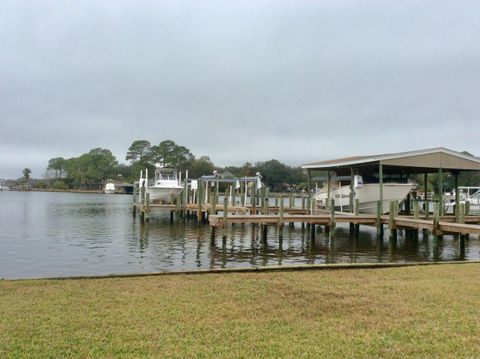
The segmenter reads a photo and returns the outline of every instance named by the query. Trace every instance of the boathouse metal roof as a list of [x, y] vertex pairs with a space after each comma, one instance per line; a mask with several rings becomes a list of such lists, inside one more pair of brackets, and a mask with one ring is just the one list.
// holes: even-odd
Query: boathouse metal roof
[[480, 158], [445, 148], [441, 147], [414, 151], [367, 156], [355, 156], [336, 159], [305, 164], [301, 166], [303, 169], [312, 170], [335, 170], [339, 174], [343, 172], [347, 173], [351, 168], [370, 167], [378, 168], [379, 163], [389, 172], [387, 168], [395, 169], [395, 172], [415, 173], [434, 172], [440, 169], [453, 172], [468, 171], [480, 171]]

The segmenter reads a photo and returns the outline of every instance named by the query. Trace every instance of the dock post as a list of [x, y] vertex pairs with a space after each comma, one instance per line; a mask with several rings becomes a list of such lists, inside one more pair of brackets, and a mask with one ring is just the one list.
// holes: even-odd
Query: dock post
[[132, 211], [133, 217], [136, 217], [136, 208], [137, 210], [136, 202], [136, 198], [138, 193], [137, 190], [136, 186], [134, 186], [133, 195], [133, 202]]
[[[224, 199], [223, 208], [223, 240], [226, 240], [227, 236], [227, 230], [228, 222], [227, 224], [228, 208], [228, 201]], [[227, 193], [227, 191], [225, 191], [225, 199], [226, 199]]]
[[176, 200], [176, 209], [175, 213], [176, 217], [176, 220], [180, 220], [181, 216], [181, 210], [182, 206], [181, 203], [182, 199], [182, 195], [180, 194], [178, 194]]
[[[360, 208], [359, 200], [357, 197], [355, 200], [355, 206], [354, 204], [355, 212], [355, 216], [358, 216], [359, 214], [359, 206]], [[359, 235], [360, 223], [359, 225], [358, 223], [354, 225], [355, 233], [355, 237], [359, 238], [358, 237]]]
[[[417, 220], [419, 219], [419, 205], [418, 201], [414, 201], [413, 204], [414, 219]], [[413, 231], [415, 238], [415, 240], [418, 240], [418, 229], [414, 229]]]
[[275, 207], [278, 208], [279, 208], [279, 202], [278, 195], [275, 195]]
[[215, 236], [216, 228], [215, 226], [211, 226], [211, 229], [210, 238], [212, 245], [215, 241]]
[[439, 191], [438, 198], [440, 206], [439, 207], [439, 216], [443, 216], [444, 212], [443, 190], [443, 175], [442, 168], [439, 168], [438, 171], [438, 183]]
[[148, 221], [149, 221], [150, 213], [150, 194], [148, 193], [146, 193], [145, 198], [145, 220]]
[[242, 207], [245, 207], [245, 191], [247, 184], [246, 182], [240, 182], [240, 202]]
[[439, 203], [435, 203], [434, 208], [433, 228], [432, 232], [435, 237], [436, 237], [439, 235], [440, 235], [438, 228], [440, 212], [440, 207]]
[[261, 189], [260, 198], [261, 196], [260, 200], [261, 212], [262, 210], [263, 214], [267, 214], [265, 212], [266, 192], [266, 187], [262, 187]]
[[330, 210], [330, 221], [329, 225], [330, 231], [329, 230], [330, 236], [334, 237], [336, 225], [335, 218], [335, 200], [333, 199], [331, 199]]
[[381, 215], [382, 217], [382, 202], [383, 201], [379, 200], [377, 202], [377, 218], [376, 222], [377, 226], [377, 237], [382, 238], [383, 238], [383, 225]]
[[471, 205], [470, 201], [465, 201], [465, 208], [464, 212], [466, 216], [470, 215], [470, 209]]
[[394, 219], [396, 215], [396, 210], [397, 210], [395, 201], [394, 203], [392, 200], [389, 204], [389, 221], [388, 225], [389, 229], [389, 238], [394, 241], [397, 237], [397, 230], [394, 221]]
[[[284, 217], [284, 208], [283, 197], [280, 197], [279, 210], [278, 230], [278, 232], [280, 241], [283, 237], [283, 233]], [[275, 198], [278, 200], [278, 197]]]
[[211, 204], [211, 212], [214, 216], [215, 215], [217, 214], [217, 210], [218, 194], [218, 190], [216, 184], [213, 191], [213, 198]]
[[463, 224], [464, 223], [465, 223], [466, 205], [466, 203], [461, 203], [459, 206], [459, 218], [458, 222]]
[[418, 201], [414, 201], [413, 203], [414, 219], [419, 219], [419, 205]]
[[203, 184], [201, 180], [198, 181], [197, 196], [197, 220], [199, 223], [202, 219], [203, 214], [202, 214], [203, 190]]
[[267, 224], [263, 224], [261, 227], [261, 231], [262, 239], [263, 242], [267, 242], [268, 228]]
[[251, 198], [252, 214], [256, 214], [256, 182], [254, 182], [252, 183], [251, 194]]

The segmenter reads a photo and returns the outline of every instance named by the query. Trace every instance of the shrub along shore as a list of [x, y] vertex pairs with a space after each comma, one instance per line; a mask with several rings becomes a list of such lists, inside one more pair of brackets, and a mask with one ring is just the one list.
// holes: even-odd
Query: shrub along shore
[[162, 357], [332, 357], [476, 357], [480, 351], [480, 263], [373, 269], [206, 274], [202, 275], [188, 274], [136, 277], [89, 279], [0, 281], [0, 357], [137, 357], [141, 356]]

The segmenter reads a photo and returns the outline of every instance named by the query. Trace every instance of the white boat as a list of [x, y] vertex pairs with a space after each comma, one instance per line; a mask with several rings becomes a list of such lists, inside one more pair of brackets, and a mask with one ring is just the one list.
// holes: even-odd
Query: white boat
[[[376, 183], [363, 184], [362, 176], [355, 176], [354, 191], [354, 200], [359, 199], [359, 213], [376, 214], [377, 210], [377, 202], [380, 198], [380, 184]], [[351, 190], [350, 185], [338, 185], [330, 190], [330, 196], [328, 196], [326, 187], [316, 193], [314, 197], [317, 202], [317, 207], [325, 207], [328, 197], [335, 200], [335, 209], [341, 211], [350, 211], [350, 194]], [[389, 213], [389, 203], [393, 201], [398, 201], [399, 203], [404, 200], [410, 191], [417, 186], [413, 183], [383, 183], [383, 214]]]
[[[176, 170], [168, 168], [163, 164], [158, 164], [157, 162], [155, 172], [155, 177], [153, 185], [147, 186], [147, 192], [149, 195], [151, 202], [156, 201], [167, 201], [171, 196], [175, 196], [181, 193], [183, 189], [183, 185], [181, 179]], [[142, 178], [140, 182], [142, 184]]]
[[107, 194], [115, 194], [116, 191], [115, 184], [110, 182], [105, 184], [104, 193]]
[[[461, 186], [458, 187], [459, 191], [459, 198], [460, 204], [466, 204], [468, 201], [470, 208], [470, 214], [480, 214], [480, 187], [471, 187]], [[449, 199], [445, 198], [445, 213], [450, 214], [454, 214], [455, 204], [455, 193], [453, 192]]]
[[10, 190], [10, 188], [4, 184], [2, 183], [0, 183], [0, 191], [6, 191]]

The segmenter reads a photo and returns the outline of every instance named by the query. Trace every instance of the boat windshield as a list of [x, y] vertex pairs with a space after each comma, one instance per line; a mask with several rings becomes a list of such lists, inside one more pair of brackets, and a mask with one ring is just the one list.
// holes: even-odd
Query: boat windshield
[[178, 179], [177, 174], [177, 172], [168, 172], [156, 170], [156, 180], [176, 180]]

